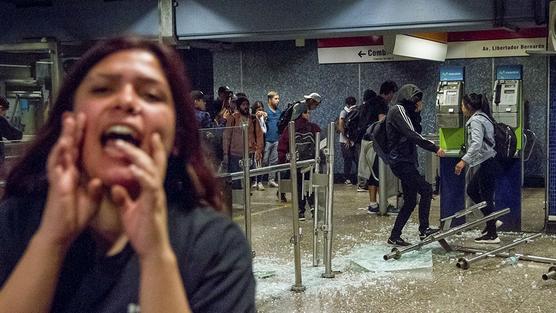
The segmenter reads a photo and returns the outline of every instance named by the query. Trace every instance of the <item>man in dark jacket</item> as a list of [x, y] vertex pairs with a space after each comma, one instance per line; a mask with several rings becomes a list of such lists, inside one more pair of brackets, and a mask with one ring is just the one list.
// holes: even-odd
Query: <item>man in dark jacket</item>
[[[386, 81], [381, 84], [379, 96], [372, 89], [367, 89], [364, 94], [364, 101], [360, 113], [360, 118], [358, 128], [362, 130], [361, 139], [363, 138], [363, 135], [369, 126], [376, 122], [385, 118], [388, 111], [388, 105], [398, 90], [398, 87], [396, 83], [392, 81]], [[366, 176], [364, 183], [361, 188], [368, 190], [370, 202], [368, 208], [368, 213], [378, 213], [379, 211], [377, 200], [377, 195], [379, 183], [377, 178], [379, 172], [378, 155], [370, 165], [371, 173], [368, 178]], [[359, 154], [359, 165], [366, 159], [366, 153], [361, 155], [363, 149], [360, 149]], [[397, 208], [388, 205], [388, 212], [396, 213]], [[362, 145], [361, 140], [359, 145]]]
[[386, 127], [389, 161], [392, 172], [400, 179], [402, 186], [404, 203], [397, 217], [387, 243], [399, 246], [406, 246], [411, 245], [401, 238], [402, 231], [416, 205], [418, 192], [421, 196], [419, 204], [419, 231], [421, 240], [439, 230], [429, 228], [429, 215], [432, 196], [432, 187], [418, 171], [418, 165], [416, 145], [424, 149], [435, 153], [440, 157], [445, 156], [445, 152], [431, 141], [427, 140], [421, 135], [420, 112], [423, 107], [423, 93], [416, 85], [408, 84], [401, 87], [393, 102], [394, 104], [390, 109], [386, 117]]

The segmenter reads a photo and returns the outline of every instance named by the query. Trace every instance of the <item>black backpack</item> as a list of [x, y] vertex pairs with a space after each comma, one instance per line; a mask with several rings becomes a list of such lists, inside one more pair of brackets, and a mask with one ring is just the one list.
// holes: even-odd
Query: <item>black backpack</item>
[[359, 125], [360, 113], [359, 107], [353, 107], [347, 114], [344, 120], [344, 135], [350, 140], [356, 142], [354, 141], [359, 141], [360, 137]]
[[295, 104], [299, 103], [299, 101], [294, 103], [289, 103], [286, 108], [281, 114], [278, 121], [278, 131], [280, 135], [282, 134], [284, 130], [288, 127], [288, 123], [290, 122], [292, 114], [293, 114], [293, 108]]
[[305, 160], [314, 159], [315, 155], [315, 151], [316, 147], [314, 134], [311, 132], [306, 132], [304, 133], [300, 132], [296, 132], [295, 135], [296, 149], [299, 157], [299, 161]]
[[373, 142], [373, 148], [377, 155], [387, 164], [389, 164], [389, 160], [388, 156], [389, 152], [387, 143], [386, 122], [386, 118], [381, 120], [377, 121], [372, 124], [368, 127], [364, 136], [364, 139], [369, 140]]
[[487, 118], [492, 124], [494, 128], [494, 136], [495, 142], [493, 143], [487, 141], [488, 144], [493, 147], [496, 152], [496, 159], [500, 161], [506, 161], [512, 159], [516, 156], [517, 152], [517, 138], [513, 129], [509, 125], [502, 123], [497, 122], [492, 119], [485, 114], [480, 114]]

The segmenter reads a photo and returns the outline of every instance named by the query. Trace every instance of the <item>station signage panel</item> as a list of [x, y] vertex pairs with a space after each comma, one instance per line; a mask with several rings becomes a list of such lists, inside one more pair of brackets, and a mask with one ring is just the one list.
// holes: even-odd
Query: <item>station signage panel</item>
[[[546, 28], [533, 28], [514, 32], [503, 30], [496, 30], [448, 33], [447, 52], [446, 59], [488, 58], [495, 57], [504, 57], [527, 56], [526, 50], [546, 50], [546, 42], [547, 32]], [[334, 38], [318, 40], [318, 54], [319, 64], [346, 63], [385, 62], [393, 61], [416, 60], [411, 58], [398, 56], [392, 53], [393, 46], [385, 45], [383, 36], [368, 36], [364, 37]]]

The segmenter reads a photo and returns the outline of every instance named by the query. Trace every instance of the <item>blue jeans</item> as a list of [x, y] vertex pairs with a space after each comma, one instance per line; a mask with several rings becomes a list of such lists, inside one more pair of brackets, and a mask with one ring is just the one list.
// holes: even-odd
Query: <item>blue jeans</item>
[[[278, 141], [274, 142], [269, 142], [267, 141], [265, 145], [265, 149], [264, 153], [263, 160], [262, 159], [263, 166], [269, 166], [278, 164], [278, 155], [277, 151], [278, 145]], [[275, 180], [276, 176], [276, 172], [272, 172], [270, 173], [269, 174], [269, 181], [271, 180]]]

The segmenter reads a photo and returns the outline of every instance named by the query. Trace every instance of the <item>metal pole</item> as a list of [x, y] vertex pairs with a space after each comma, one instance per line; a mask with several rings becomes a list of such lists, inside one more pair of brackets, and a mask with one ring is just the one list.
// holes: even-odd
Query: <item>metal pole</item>
[[454, 249], [460, 252], [471, 253], [479, 253], [483, 254], [485, 253], [492, 256], [503, 258], [507, 258], [511, 256], [515, 256], [524, 261], [528, 261], [540, 263], [551, 264], [556, 264], [556, 259], [552, 258], [543, 257], [516, 253], [503, 252], [493, 253], [491, 251], [487, 251], [475, 248], [462, 247], [458, 247]]
[[492, 254], [500, 252], [527, 242], [542, 235], [538, 233], [531, 236], [521, 239], [509, 244], [504, 246], [485, 253], [469, 259], [463, 257], [458, 259], [456, 266], [465, 270], [469, 268], [471, 264], [475, 262], [485, 258]]
[[331, 260], [332, 248], [333, 222], [334, 179], [334, 143], [335, 127], [334, 122], [330, 122], [328, 129], [327, 143], [328, 155], [328, 160], [327, 164], [328, 172], [328, 177], [327, 200], [325, 214], [325, 224], [323, 227], [325, 242], [325, 271], [321, 276], [325, 278], [334, 278], [335, 276], [332, 270]]
[[[379, 159], [379, 214], [382, 215], [386, 215], [387, 213], [388, 200], [387, 197], [387, 188], [386, 175], [387, 167], [384, 161], [378, 157], [378, 155], [374, 156]], [[371, 165], [371, 173], [372, 171], [372, 163]]]
[[[252, 247], [251, 234], [252, 234], [251, 225], [251, 217], [250, 194], [250, 172], [249, 174], [250, 166], [249, 152], [248, 131], [248, 123], [242, 124], [243, 144], [243, 164], [244, 196], [244, 203], [245, 213], [244, 217], [245, 221], [245, 227], [246, 237], [250, 246]], [[254, 252], [251, 253], [254, 254]]]
[[[285, 163], [283, 164], [274, 165], [261, 168], [257, 168], [249, 171], [251, 177], [269, 173], [273, 171], [284, 171], [290, 169], [290, 163]], [[222, 178], [232, 178], [232, 180], [243, 179], [243, 172], [224, 173], [217, 174], [217, 177]], [[308, 159], [310, 160], [305, 160], [297, 162], [297, 168], [304, 168], [309, 166], [313, 166], [315, 161], [314, 159]]]
[[556, 267], [552, 266], [551, 266], [548, 271], [548, 272], [542, 275], [542, 279], [546, 281], [547, 280], [552, 279], [556, 279]]
[[[314, 186], [314, 201], [313, 224], [313, 266], [315, 267], [319, 265], [319, 258], [318, 239], [319, 231], [318, 227], [319, 195], [318, 186]], [[315, 154], [315, 173], [320, 173], [320, 132], [315, 133], [315, 141], [316, 145]]]
[[298, 205], [298, 197], [297, 190], [298, 186], [297, 175], [297, 158], [295, 136], [295, 125], [294, 121], [290, 121], [288, 126], [289, 138], [290, 180], [291, 178], [292, 198], [291, 205], [292, 209], [293, 231], [292, 243], [294, 244], [294, 255], [295, 277], [295, 283], [290, 290], [297, 292], [302, 292], [306, 289], [302, 284], [301, 261], [300, 246], [301, 234], [301, 230], [299, 226], [298, 213], [299, 210]]
[[391, 250], [391, 253], [383, 256], [383, 260], [395, 259], [399, 259], [401, 255], [411, 251], [417, 250], [426, 245], [436, 241], [439, 241], [454, 234], [473, 227], [482, 223], [493, 219], [506, 214], [510, 212], [510, 208], [505, 208], [505, 209], [491, 213], [489, 215], [471, 222], [457, 226], [448, 230], [444, 232], [440, 232], [432, 235], [420, 242], [401, 250], [396, 247]]

